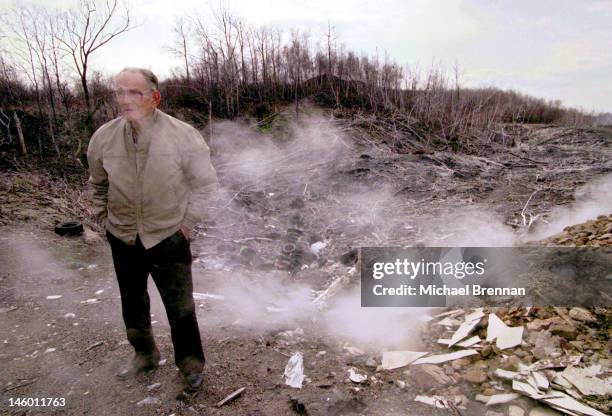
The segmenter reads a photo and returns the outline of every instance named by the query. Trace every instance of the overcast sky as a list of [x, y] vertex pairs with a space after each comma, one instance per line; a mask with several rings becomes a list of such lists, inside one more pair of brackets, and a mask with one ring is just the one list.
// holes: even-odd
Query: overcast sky
[[[492, 86], [515, 89], [535, 96], [562, 100], [565, 105], [579, 107], [588, 111], [612, 111], [612, 0], [512, 0], [299, 0], [234, 0], [228, 2], [230, 9], [253, 26], [268, 25], [288, 31], [293, 28], [309, 31], [314, 42], [323, 40], [329, 20], [339, 39], [350, 50], [372, 54], [385, 51], [398, 63], [416, 65], [426, 69], [433, 61], [442, 63], [450, 69], [457, 60], [462, 71], [462, 78], [465, 86]], [[145, 66], [157, 72], [162, 78], [179, 64], [163, 47], [172, 42], [171, 30], [176, 15], [197, 13], [210, 17], [210, 5], [218, 6], [218, 1], [192, 0], [130, 0], [131, 10], [141, 26], [115, 40], [95, 56], [94, 67], [108, 73], [114, 72], [125, 66]], [[31, 3], [54, 6], [67, 3], [57, 0], [39, 0]], [[0, 0], [0, 7], [5, 9], [18, 2], [12, 0]]]

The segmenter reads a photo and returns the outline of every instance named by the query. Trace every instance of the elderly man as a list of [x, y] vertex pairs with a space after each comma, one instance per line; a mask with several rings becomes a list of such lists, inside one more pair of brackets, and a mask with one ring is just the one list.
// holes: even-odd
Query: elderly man
[[216, 173], [210, 161], [210, 151], [203, 138], [195, 128], [157, 109], [161, 99], [157, 77], [149, 70], [138, 68], [125, 68], [115, 77], [115, 93], [122, 115], [99, 128], [92, 137], [87, 152], [95, 213], [99, 221], [104, 225], [110, 246], [121, 296], [122, 312], [128, 339], [135, 351], [134, 357], [126, 368], [117, 375], [124, 379], [135, 374], [151, 371], [158, 366], [160, 355], [154, 340], [151, 325], [149, 296], [147, 290], [148, 274], [152, 276], [161, 296], [169, 320], [176, 364], [181, 371], [188, 390], [196, 391], [203, 382], [202, 372], [205, 360], [194, 306], [191, 267], [190, 234], [194, 226], [201, 220], [204, 209], [218, 187]]

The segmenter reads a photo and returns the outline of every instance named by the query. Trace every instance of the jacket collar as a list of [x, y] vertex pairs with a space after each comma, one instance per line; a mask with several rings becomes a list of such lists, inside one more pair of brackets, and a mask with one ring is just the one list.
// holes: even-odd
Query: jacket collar
[[[156, 108], [147, 118], [143, 120], [140, 131], [138, 137], [138, 143], [148, 142], [150, 134], [153, 128], [159, 117], [160, 110]], [[125, 119], [125, 135], [128, 140], [133, 143], [133, 130], [131, 124]]]

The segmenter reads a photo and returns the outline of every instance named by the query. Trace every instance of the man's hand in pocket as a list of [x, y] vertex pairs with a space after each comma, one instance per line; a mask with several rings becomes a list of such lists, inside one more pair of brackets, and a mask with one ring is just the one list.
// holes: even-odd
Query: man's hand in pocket
[[182, 225], [180, 230], [187, 240], [190, 241], [190, 234], [191, 234], [189, 229]]

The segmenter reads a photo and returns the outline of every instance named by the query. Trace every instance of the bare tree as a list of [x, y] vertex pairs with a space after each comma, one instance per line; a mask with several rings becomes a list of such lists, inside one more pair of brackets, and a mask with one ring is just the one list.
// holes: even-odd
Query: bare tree
[[168, 49], [172, 54], [180, 58], [183, 62], [185, 74], [185, 80], [189, 83], [191, 79], [189, 67], [189, 49], [190, 44], [189, 40], [192, 33], [191, 25], [181, 16], [176, 18], [172, 30], [174, 37], [174, 42]]
[[[122, 3], [122, 9], [120, 9], [118, 0], [107, 0], [103, 2], [94, 0], [81, 0], [79, 7], [63, 15], [64, 36], [58, 36], [57, 39], [72, 59], [74, 67], [78, 74], [83, 92], [86, 108], [86, 129], [90, 135], [93, 131], [93, 116], [96, 110], [93, 103], [88, 82], [89, 67], [91, 55], [115, 38], [133, 28], [130, 16], [130, 11], [126, 3]], [[75, 155], [75, 159], [79, 157], [82, 148], [80, 139]], [[117, 24], [113, 20], [118, 20]]]

